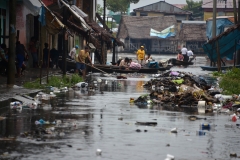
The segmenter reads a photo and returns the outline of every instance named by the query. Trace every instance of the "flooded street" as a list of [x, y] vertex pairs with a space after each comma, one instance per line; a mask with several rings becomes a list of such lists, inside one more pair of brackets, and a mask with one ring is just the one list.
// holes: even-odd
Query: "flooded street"
[[[102, 159], [121, 160], [125, 159], [134, 160], [144, 160], [155, 159], [164, 160], [167, 154], [171, 154], [178, 160], [212, 160], [217, 159], [225, 160], [236, 159], [229, 156], [230, 153], [236, 153], [240, 156], [239, 143], [240, 130], [237, 128], [225, 128], [224, 124], [234, 124], [239, 122], [231, 122], [228, 115], [199, 115], [199, 117], [207, 118], [189, 122], [188, 114], [181, 112], [171, 112], [162, 110], [162, 106], [146, 106], [142, 107], [129, 103], [130, 98], [136, 99], [141, 95], [150, 93], [142, 85], [152, 78], [152, 75], [134, 76], [124, 80], [118, 80], [113, 77], [99, 77], [102, 81], [97, 90], [93, 92], [89, 92], [83, 89], [77, 90], [70, 90], [64, 94], [60, 94], [54, 99], [40, 109], [34, 110], [24, 110], [20, 113], [7, 111], [5, 120], [0, 121], [0, 133], [1, 137], [17, 137], [16, 141], [8, 140], [0, 140], [0, 159], [47, 160], [63, 159], [66, 160], [78, 159], [85, 160]], [[46, 135], [40, 140], [27, 134], [31, 131], [36, 131], [35, 121], [40, 119], [52, 122], [56, 120], [61, 120], [69, 125], [61, 128], [55, 128], [57, 135]], [[199, 66], [207, 64], [205, 57], [197, 57], [194, 65], [184, 68], [178, 67], [174, 67], [170, 70], [190, 72], [197, 75], [203, 75], [210, 72], [200, 70]], [[209, 130], [204, 130], [206, 135], [197, 135], [195, 131], [199, 131], [199, 125], [202, 123], [209, 124], [213, 127]], [[135, 122], [157, 122], [157, 126], [148, 126], [136, 125]], [[171, 129], [177, 127], [178, 133], [170, 133]], [[153, 59], [160, 60], [162, 56], [153, 55]], [[171, 56], [163, 56], [163, 59], [173, 58]], [[101, 153], [96, 153], [97, 149], [101, 149]], [[123, 58], [126, 54], [118, 54]], [[136, 55], [128, 55], [132, 59]], [[48, 127], [55, 127], [54, 123]], [[1, 113], [7, 110], [2, 108]], [[107, 60], [110, 60], [110, 55]], [[19, 136], [25, 134], [25, 136]]]

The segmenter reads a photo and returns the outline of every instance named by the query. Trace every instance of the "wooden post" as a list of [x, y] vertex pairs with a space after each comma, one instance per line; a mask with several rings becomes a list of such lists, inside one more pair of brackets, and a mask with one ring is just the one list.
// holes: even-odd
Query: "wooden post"
[[[62, 36], [63, 40], [62, 38], [63, 42], [63, 51], [62, 55], [63, 65], [62, 63], [63, 69], [63, 75], [66, 75], [67, 65], [66, 58], [67, 58], [66, 54], [67, 54], [66, 40], [65, 38], [66, 30], [64, 27], [63, 32], [63, 36], [62, 34], [63, 38]], [[67, 9], [64, 5], [63, 10], [63, 24], [66, 25], [67, 23], [67, 17], [66, 12], [67, 14]]]
[[40, 22], [39, 24], [39, 45], [40, 43], [39, 47], [39, 51], [38, 49], [39, 56], [37, 56], [41, 58], [38, 60], [38, 65], [40, 69], [40, 86], [42, 83], [42, 66], [43, 62], [42, 49], [42, 28]]
[[234, 68], [236, 64], [237, 49], [236, 51], [236, 49], [237, 41], [235, 39], [234, 49], [235, 47], [234, 52], [234, 58], [233, 56], [234, 60]]
[[116, 57], [115, 59], [116, 55], [115, 53], [116, 43], [114, 39], [113, 42], [113, 51], [112, 60], [112, 64], [115, 64], [117, 62], [115, 61]]
[[240, 23], [240, 0], [238, 0], [238, 17], [237, 20], [238, 18], [238, 23]]
[[12, 88], [15, 83], [15, 72], [14, 72], [16, 67], [15, 66], [15, 55], [16, 37], [16, 0], [9, 0], [9, 11], [10, 9], [9, 16], [9, 56], [7, 70], [8, 70], [7, 77], [7, 86]]
[[113, 24], [113, 18], [112, 16], [111, 27], [111, 32], [112, 30], [113, 26], [112, 28]]
[[216, 36], [216, 0], [213, 0], [213, 17], [212, 22], [213, 20], [212, 25], [212, 37], [211, 38], [217, 37]]
[[106, 12], [106, 0], [103, 0], [103, 26], [107, 24], [105, 22]]
[[[240, 63], [240, 50], [238, 50], [236, 54], [237, 54], [236, 57], [236, 65], [239, 65]], [[238, 23], [240, 23], [240, 0], [238, 0]]]
[[[2, 33], [2, 28], [0, 28], [0, 44], [2, 44], [2, 38], [1, 31]], [[1, 26], [0, 25], [0, 27], [1, 27]]]
[[216, 47], [217, 55], [218, 60], [217, 58], [218, 73], [219, 72], [221, 72], [221, 63], [220, 52], [219, 47], [219, 43], [217, 40], [216, 45], [217, 49]]
[[47, 83], [49, 83], [49, 68], [50, 54], [51, 41], [51, 37], [49, 36], [51, 36], [48, 32], [48, 37], [47, 35], [48, 39], [49, 48], [48, 51], [48, 58], [47, 71]]
[[19, 36], [20, 32], [21, 31], [17, 30], [17, 36], [16, 41], [19, 41]]
[[234, 23], [237, 24], [237, 15], [236, 4], [236, 0], [233, 0], [233, 4], [234, 12]]

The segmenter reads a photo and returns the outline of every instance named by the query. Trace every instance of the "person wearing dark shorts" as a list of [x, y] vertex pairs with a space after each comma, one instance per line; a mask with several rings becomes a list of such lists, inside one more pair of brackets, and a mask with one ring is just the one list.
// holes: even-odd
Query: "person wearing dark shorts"
[[82, 70], [82, 75], [84, 80], [85, 78], [86, 73], [86, 69], [85, 62], [86, 64], [86, 59], [88, 59], [91, 64], [92, 65], [93, 65], [91, 61], [91, 59], [89, 53], [90, 50], [88, 46], [85, 46], [85, 49], [80, 51], [77, 57], [76, 64], [76, 69], [78, 70]]

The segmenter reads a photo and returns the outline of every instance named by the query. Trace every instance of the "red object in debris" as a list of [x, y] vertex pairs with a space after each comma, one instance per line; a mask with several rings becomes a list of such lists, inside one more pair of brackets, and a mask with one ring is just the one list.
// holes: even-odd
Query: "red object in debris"
[[235, 116], [233, 116], [232, 119], [233, 122], [236, 122], [237, 121], [237, 117]]
[[231, 103], [229, 103], [225, 105], [224, 104], [223, 108], [231, 108], [233, 104]]

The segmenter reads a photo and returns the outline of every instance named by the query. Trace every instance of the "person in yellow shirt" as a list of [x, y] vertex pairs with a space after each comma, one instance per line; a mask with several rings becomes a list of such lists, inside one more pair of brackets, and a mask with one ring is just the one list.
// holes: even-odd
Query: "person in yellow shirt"
[[79, 50], [81, 51], [77, 54], [76, 55], [76, 59], [75, 57], [76, 63], [76, 71], [78, 74], [79, 70], [82, 70], [82, 74], [84, 80], [85, 79], [86, 73], [86, 67], [85, 65], [87, 57], [92, 66], [94, 65], [92, 64], [91, 59], [89, 53], [90, 50], [88, 46], [87, 47], [86, 45], [84, 50]]
[[141, 46], [139, 50], [136, 52], [138, 61], [142, 66], [143, 64], [143, 60], [145, 60], [145, 53], [144, 46]]

